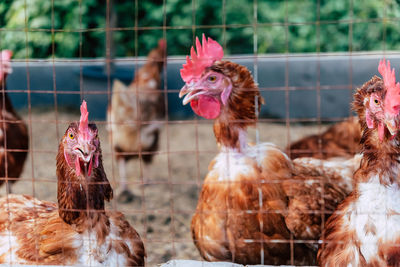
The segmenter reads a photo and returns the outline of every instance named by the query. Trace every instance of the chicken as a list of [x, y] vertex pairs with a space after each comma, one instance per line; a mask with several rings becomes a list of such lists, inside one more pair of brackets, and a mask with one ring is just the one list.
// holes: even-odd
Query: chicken
[[0, 54], [0, 85], [1, 89], [0, 98], [0, 110], [1, 108], [0, 120], [0, 185], [6, 182], [7, 190], [10, 194], [11, 190], [10, 183], [14, 183], [20, 176], [23, 170], [24, 164], [26, 159], [29, 146], [29, 139], [27, 127], [23, 120], [18, 115], [15, 111], [6, 91], [6, 84], [5, 82], [7, 74], [11, 73], [12, 69], [10, 64], [10, 60], [12, 56], [12, 52], [8, 50], [3, 50]]
[[363, 155], [360, 168], [356, 172], [354, 176], [356, 183], [354, 191], [347, 197], [327, 222], [323, 243], [318, 253], [318, 260], [321, 266], [400, 266], [400, 199], [399, 176], [400, 164], [398, 155], [400, 154], [400, 138], [398, 134], [400, 123], [400, 84], [395, 82], [395, 75], [390, 66], [390, 62], [386, 63], [383, 59], [380, 63], [378, 70], [384, 79], [375, 76], [358, 89], [354, 96], [353, 107], [357, 111], [362, 131], [361, 145]]
[[159, 135], [162, 128], [161, 120], [163, 120], [165, 115], [165, 106], [163, 93], [161, 90], [161, 72], [166, 60], [166, 45], [165, 40], [160, 40], [158, 46], [149, 53], [147, 62], [136, 72], [134, 80], [129, 86], [125, 86], [122, 82], [115, 80], [113, 86], [113, 91], [111, 103], [108, 108], [107, 116], [108, 126], [111, 141], [115, 152], [119, 167], [119, 172], [121, 188], [121, 193], [119, 197], [119, 201], [124, 202], [129, 202], [134, 199], [134, 195], [129, 191], [127, 183], [126, 163], [129, 159], [141, 157], [145, 164], [141, 165], [143, 177], [146, 177], [146, 164], [151, 163], [154, 153], [158, 149]]
[[114, 193], [104, 171], [98, 130], [95, 124], [89, 124], [86, 102], [82, 102], [80, 123], [71, 123], [60, 141], [57, 157], [58, 199], [58, 206], [54, 203], [38, 200], [28, 195], [9, 195], [0, 199], [0, 263], [15, 264], [77, 265], [82, 266], [104, 265], [109, 266], [143, 266], [145, 254], [144, 245], [135, 229], [129, 225], [121, 212], [105, 211], [105, 201], [110, 201]]
[[207, 119], [214, 119], [214, 132], [220, 151], [211, 163], [200, 194], [196, 211], [192, 219], [191, 229], [194, 241], [202, 257], [209, 261], [230, 261], [242, 264], [280, 264], [311, 265], [315, 264], [318, 240], [324, 221], [352, 189], [352, 176], [359, 163], [359, 156], [346, 161], [339, 159], [328, 161], [310, 158], [300, 158], [293, 161], [273, 144], [265, 143], [251, 145], [247, 144], [247, 127], [255, 125], [257, 118], [256, 107], [260, 107], [263, 101], [258, 88], [247, 68], [229, 61], [222, 61], [223, 53], [222, 47], [210, 38], [206, 39], [203, 34], [202, 46], [196, 38], [196, 53], [192, 46], [191, 56], [181, 70], [181, 77], [186, 83], [180, 92], [180, 97], [185, 96], [183, 104], [189, 103], [195, 113]]
[[351, 117], [344, 121], [333, 125], [321, 134], [308, 136], [301, 139], [289, 145], [287, 151], [291, 158], [294, 159], [300, 157], [312, 157], [324, 159], [335, 157], [352, 157], [357, 153], [359, 153], [360, 149], [361, 130], [358, 121], [357, 117]]

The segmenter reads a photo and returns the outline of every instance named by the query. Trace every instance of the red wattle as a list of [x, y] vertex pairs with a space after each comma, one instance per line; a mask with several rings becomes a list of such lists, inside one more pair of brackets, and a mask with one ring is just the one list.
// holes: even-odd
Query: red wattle
[[80, 176], [81, 172], [79, 157], [77, 156], [76, 155], [75, 165], [76, 171], [76, 175], [79, 176]]
[[64, 156], [67, 163], [69, 167], [72, 167], [71, 159], [70, 158], [64, 149]]
[[218, 117], [220, 113], [220, 102], [215, 98], [210, 96], [202, 95], [195, 100], [192, 100], [190, 104], [191, 104], [192, 110], [198, 115], [207, 119], [214, 119]]

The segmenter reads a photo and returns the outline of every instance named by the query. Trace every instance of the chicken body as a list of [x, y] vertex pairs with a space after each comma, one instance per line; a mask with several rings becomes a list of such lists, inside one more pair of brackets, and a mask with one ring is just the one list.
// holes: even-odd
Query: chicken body
[[[343, 202], [327, 222], [322, 245], [318, 253], [319, 264], [324, 267], [331, 266], [400, 266], [400, 189], [399, 175], [400, 165], [398, 157], [400, 150], [400, 139], [398, 133], [400, 117], [397, 108], [400, 103], [400, 97], [396, 100], [390, 96], [389, 91], [394, 89], [388, 83], [375, 76], [357, 91], [354, 98], [354, 107], [358, 114], [362, 132], [362, 158], [361, 165], [354, 175], [356, 183], [354, 191]], [[390, 107], [388, 103], [394, 106], [396, 115], [390, 114]], [[400, 92], [400, 85], [397, 84], [395, 91]], [[385, 80], [389, 78], [380, 71]]]
[[361, 131], [360, 126], [356, 117], [350, 117], [344, 121], [330, 126], [326, 131], [319, 135], [315, 135], [307, 136], [289, 145], [287, 151], [291, 158], [294, 159], [300, 157], [311, 157], [325, 159], [335, 157], [353, 157], [355, 154], [360, 152], [360, 147]]
[[[20, 176], [23, 170], [24, 164], [26, 159], [29, 146], [29, 139], [27, 127], [24, 122], [15, 111], [9, 98], [5, 88], [5, 81], [7, 73], [11, 72], [11, 67], [9, 62], [12, 52], [5, 50], [0, 53], [2, 59], [0, 62], [0, 86], [2, 89], [0, 93], [0, 185], [4, 183], [7, 179], [9, 183], [14, 183]], [[11, 188], [8, 183], [8, 192], [11, 192]], [[8, 72], [4, 71], [6, 68]]]
[[110, 201], [113, 196], [113, 192], [103, 168], [101, 150], [97, 132], [97, 127], [93, 124], [88, 124], [88, 115], [85, 102], [80, 124], [74, 123], [70, 124], [60, 143], [57, 158], [58, 198], [58, 206], [54, 203], [38, 200], [30, 196], [10, 194], [0, 199], [0, 263], [13, 264], [40, 264], [88, 266], [96, 265], [117, 266], [143, 266], [145, 254], [143, 243], [138, 234], [129, 224], [120, 212], [105, 212], [105, 201]]
[[[214, 119], [214, 133], [221, 152], [216, 157], [211, 163], [201, 191], [196, 211], [193, 217], [191, 226], [193, 239], [202, 257], [209, 261], [230, 261], [243, 264], [278, 264], [311, 265], [315, 264], [319, 238], [325, 221], [343, 199], [351, 192], [353, 173], [359, 165], [360, 156], [349, 159], [322, 160], [310, 158], [300, 158], [293, 161], [284, 153], [272, 144], [265, 143], [252, 146], [247, 144], [247, 127], [255, 125], [257, 118], [257, 110], [263, 102], [258, 89], [248, 69], [233, 62], [218, 59], [205, 66], [202, 73], [189, 61], [181, 72], [186, 84], [181, 90], [180, 96], [186, 95], [182, 103], [190, 103], [193, 110], [199, 115], [209, 119]], [[202, 48], [196, 40], [197, 53], [203, 55], [209, 51], [221, 55], [219, 48], [213, 40], [206, 42], [204, 37]], [[196, 63], [197, 57], [192, 50], [192, 60]], [[199, 64], [205, 61], [199, 56]]]
[[[297, 159], [293, 162], [273, 144], [265, 143], [254, 146], [247, 146], [243, 152], [228, 150], [219, 153], [211, 163], [202, 188], [195, 215], [192, 220], [192, 233], [195, 243], [203, 258], [209, 261], [218, 261], [225, 260], [243, 264], [284, 264], [307, 265], [315, 264], [317, 245], [323, 223], [341, 201], [345, 198], [352, 188], [352, 178], [358, 158], [352, 159], [346, 162], [340, 161], [332, 162], [308, 158]], [[295, 242], [291, 251], [291, 242], [294, 238]]]
[[141, 157], [145, 164], [149, 164], [152, 160], [154, 152], [158, 150], [159, 136], [163, 124], [160, 121], [164, 119], [165, 113], [165, 106], [163, 93], [161, 90], [161, 74], [162, 68], [165, 63], [165, 53], [166, 45], [164, 40], [160, 40], [158, 47], [150, 52], [147, 63], [137, 71], [134, 79], [129, 86], [125, 86], [122, 82], [115, 80], [113, 86], [113, 91], [111, 104], [108, 108], [107, 119], [109, 127], [110, 137], [119, 165], [120, 182], [122, 189], [121, 202], [128, 202], [132, 200], [133, 196], [128, 189], [127, 184], [126, 163], [129, 159], [134, 158]]
[[0, 208], [2, 216], [0, 218], [0, 263], [13, 264], [32, 264], [88, 266], [143, 266], [144, 249], [138, 234], [127, 222], [122, 213], [116, 212], [106, 212], [88, 218], [83, 222], [76, 225], [67, 224], [61, 219], [56, 203], [41, 201], [30, 196], [9, 194], [8, 198], [4, 197], [0, 199]]

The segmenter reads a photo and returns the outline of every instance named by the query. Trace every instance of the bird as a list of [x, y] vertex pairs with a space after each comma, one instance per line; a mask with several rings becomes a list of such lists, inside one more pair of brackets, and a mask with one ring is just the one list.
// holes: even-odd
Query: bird
[[128, 189], [126, 166], [127, 161], [131, 159], [140, 157], [144, 164], [141, 166], [143, 178], [147, 176], [146, 166], [152, 162], [154, 152], [158, 150], [159, 142], [159, 136], [163, 126], [162, 121], [165, 115], [165, 104], [164, 95], [161, 89], [161, 73], [166, 60], [166, 40], [159, 40], [158, 47], [152, 50], [149, 54], [146, 62], [136, 73], [134, 79], [128, 87], [118, 80], [114, 80], [112, 91], [112, 97], [107, 114], [108, 128], [111, 142], [115, 153], [119, 168], [119, 177], [121, 189], [118, 199], [120, 202], [127, 203], [133, 201], [135, 195]]
[[11, 194], [11, 188], [10, 184], [16, 182], [20, 176], [23, 170], [24, 164], [26, 160], [29, 147], [29, 138], [27, 126], [20, 116], [16, 113], [10, 100], [6, 88], [6, 76], [12, 72], [12, 68], [10, 62], [13, 53], [9, 50], [3, 50], [0, 54], [0, 85], [1, 89], [0, 96], [0, 146], [0, 185], [6, 182], [7, 192]]
[[358, 118], [352, 116], [341, 122], [334, 124], [321, 134], [317, 134], [305, 137], [289, 145], [286, 150], [288, 155], [293, 159], [300, 157], [311, 157], [323, 159], [327, 159], [337, 157], [346, 157], [350, 158], [360, 152], [360, 148], [361, 130], [358, 122]]
[[248, 144], [247, 139], [247, 128], [256, 124], [258, 112], [263, 101], [257, 85], [248, 69], [234, 62], [223, 60], [223, 49], [216, 41], [203, 35], [201, 43], [196, 37], [196, 50], [191, 47], [191, 57], [187, 56], [180, 74], [185, 83], [179, 94], [184, 105], [190, 103], [192, 110], [201, 117], [214, 120], [214, 133], [220, 151], [211, 162], [201, 189], [196, 210], [192, 218], [191, 227], [193, 240], [203, 259], [210, 261], [229, 261], [242, 264], [272, 264], [311, 265], [315, 264], [318, 247], [317, 243], [325, 220], [352, 189], [352, 176], [359, 163], [360, 157], [356, 156], [347, 160], [338, 158], [330, 161], [312, 158], [299, 158], [293, 161], [275, 145], [270, 143]]
[[354, 174], [355, 184], [354, 191], [342, 202], [334, 213], [328, 220], [324, 231], [322, 244], [318, 253], [318, 261], [321, 266], [399, 266], [400, 260], [400, 250], [399, 246], [400, 238], [400, 199], [399, 176], [400, 164], [399, 160], [400, 146], [399, 128], [400, 124], [400, 83], [396, 83], [394, 70], [386, 60], [380, 60], [378, 70], [382, 77], [374, 76], [357, 90], [354, 95], [353, 108], [357, 113], [362, 131], [361, 144], [362, 160], [359, 168]]
[[145, 251], [143, 243], [139, 235], [119, 211], [105, 211], [105, 202], [112, 200], [113, 192], [103, 167], [101, 146], [96, 125], [88, 121], [87, 103], [83, 101], [81, 108], [81, 114], [80, 121], [71, 123], [60, 141], [56, 158], [57, 166], [58, 191], [57, 196], [58, 204], [47, 201], [41, 201], [31, 196], [11, 194], [0, 199], [0, 263], [13, 264], [76, 265], [83, 266], [101, 265], [112, 266], [143, 266], [145, 262]]

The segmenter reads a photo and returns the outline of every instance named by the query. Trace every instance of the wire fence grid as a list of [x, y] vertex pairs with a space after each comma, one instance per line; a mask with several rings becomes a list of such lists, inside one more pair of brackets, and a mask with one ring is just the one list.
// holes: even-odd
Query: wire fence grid
[[[354, 0], [349, 0], [349, 18], [339, 20], [320, 20], [320, 0], [317, 1], [316, 15], [316, 21], [292, 22], [287, 7], [284, 21], [266, 23], [258, 20], [258, 7], [261, 0], [253, 0], [252, 24], [230, 24], [226, 19], [226, 5], [228, 0], [222, 0], [222, 23], [218, 25], [196, 25], [196, 15], [203, 10], [196, 9], [198, 0], [192, 0], [192, 25], [171, 26], [167, 24], [166, 0], [161, 1], [163, 25], [140, 25], [139, 0], [130, 1], [135, 8], [134, 27], [117, 27], [113, 13], [112, 0], [105, 1], [105, 28], [86, 28], [82, 27], [82, 12], [75, 19], [79, 20], [81, 27], [74, 29], [57, 29], [54, 24], [54, 8], [51, 14], [52, 28], [36, 28], [28, 23], [28, 0], [25, 0], [25, 28], [7, 28], [0, 25], [0, 34], [6, 33], [25, 34], [26, 58], [12, 60], [14, 66], [24, 77], [27, 85], [19, 88], [8, 85], [7, 91], [23, 120], [28, 125], [29, 141], [28, 158], [21, 176], [12, 187], [13, 193], [24, 193], [42, 200], [56, 201], [57, 180], [55, 170], [55, 158], [59, 142], [70, 122], [79, 119], [79, 105], [83, 99], [89, 99], [94, 96], [106, 103], [111, 102], [113, 80], [121, 65], [127, 64], [137, 71], [147, 59], [140, 56], [138, 41], [144, 31], [160, 31], [167, 42], [167, 56], [169, 47], [174, 46], [174, 40], [169, 39], [169, 31], [180, 30], [185, 34], [189, 31], [191, 42], [187, 44], [187, 55], [196, 37], [211, 29], [221, 29], [222, 36], [210, 36], [221, 40], [222, 47], [227, 48], [226, 35], [228, 30], [242, 28], [252, 28], [253, 47], [251, 54], [228, 54], [224, 58], [231, 61], [250, 60], [253, 77], [257, 83], [264, 74], [260, 66], [264, 59], [279, 59], [284, 66], [283, 85], [262, 84], [259, 88], [263, 96], [269, 92], [283, 92], [283, 102], [284, 116], [277, 117], [261, 112], [257, 127], [249, 130], [251, 139], [260, 142], [273, 142], [283, 149], [289, 144], [303, 136], [323, 132], [327, 127], [326, 123], [342, 121], [343, 117], [333, 114], [322, 116], [321, 92], [336, 90], [352, 99], [353, 89], [361, 85], [354, 82], [354, 60], [365, 56], [374, 58], [399, 58], [400, 52], [387, 50], [386, 32], [382, 31], [382, 38], [376, 41], [382, 43], [382, 50], [353, 52], [353, 26], [360, 23], [398, 23], [400, 18], [384, 16], [380, 18], [353, 18]], [[178, 116], [171, 111], [171, 101], [178, 102], [179, 85], [184, 85], [177, 70], [171, 75], [170, 66], [183, 64], [183, 55], [169, 55], [162, 73], [163, 85], [160, 89], [164, 96], [165, 116], [162, 120], [140, 121], [132, 122], [143, 124], [161, 123], [163, 127], [160, 137], [160, 146], [157, 151], [132, 153], [139, 156], [140, 160], [130, 161], [128, 167], [128, 185], [137, 197], [129, 204], [120, 203], [114, 198], [107, 209], [122, 211], [144, 241], [147, 252], [146, 265], [153, 266], [174, 259], [202, 260], [193, 242], [190, 231], [190, 221], [195, 209], [204, 178], [208, 171], [207, 166], [218, 151], [212, 129], [212, 121], [197, 119], [187, 107], [181, 107], [185, 112]], [[93, 120], [89, 114], [89, 120], [98, 126], [106, 172], [117, 196], [120, 186], [116, 154], [106, 128], [108, 123], [102, 115]], [[348, 25], [347, 51], [338, 53], [332, 52], [321, 52], [320, 36], [323, 25], [337, 26]], [[305, 27], [310, 25], [315, 26], [315, 51], [308, 54], [290, 53], [289, 27]], [[347, 60], [348, 84], [321, 84], [321, 60], [338, 58], [344, 56]], [[283, 27], [285, 54], [259, 54], [259, 28]], [[290, 61], [310, 56], [315, 57], [315, 84], [294, 86], [290, 77]], [[79, 34], [79, 58], [57, 58], [54, 37], [57, 32]], [[291, 109], [291, 92], [315, 92], [315, 117], [296, 117], [295, 109]], [[104, 58], [85, 58], [83, 54], [83, 34], [92, 32], [104, 33], [106, 46]], [[53, 41], [48, 58], [31, 58], [29, 49], [30, 35], [36, 32], [50, 33]], [[135, 44], [133, 57], [115, 57], [115, 47], [125, 45], [113, 42], [113, 34], [122, 31], [130, 32], [134, 36]], [[104, 67], [105, 89], [88, 89], [84, 70], [89, 64]], [[76, 66], [76, 81], [63, 80], [63, 66]], [[48, 69], [45, 73], [46, 77], [33, 77], [32, 67]], [[100, 114], [105, 114], [107, 106], [88, 101], [89, 108], [102, 110]], [[140, 157], [155, 154], [153, 162], [147, 167]], [[40, 89], [42, 79], [51, 82], [52, 89]], [[7, 79], [19, 80], [14, 71]], [[0, 50], [7, 49], [0, 39]], [[41, 100], [50, 98], [50, 103], [44, 104]], [[64, 99], [71, 97], [69, 104], [65, 105]], [[0, 195], [7, 195], [4, 185]], [[284, 0], [286, 8], [291, 0]], [[371, 75], [359, 79], [367, 81]], [[314, 100], [304, 98], [309, 104]], [[353, 116], [349, 108], [348, 117]], [[79, 86], [69, 85], [68, 81]], [[266, 107], [270, 104], [266, 98]], [[61, 86], [59, 80], [65, 82]], [[388, 4], [392, 1], [383, 1]], [[15, 150], [5, 149], [10, 152]]]

